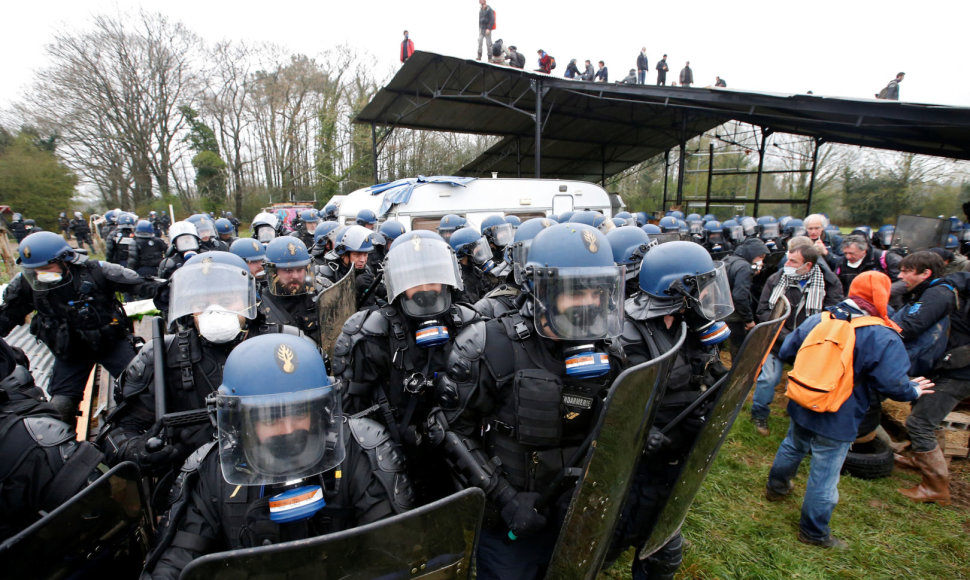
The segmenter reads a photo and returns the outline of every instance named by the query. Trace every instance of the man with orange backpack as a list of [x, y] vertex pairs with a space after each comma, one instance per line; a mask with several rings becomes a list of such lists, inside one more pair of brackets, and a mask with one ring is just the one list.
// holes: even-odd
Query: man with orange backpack
[[847, 548], [847, 543], [831, 534], [828, 524], [838, 500], [837, 484], [845, 457], [857, 434], [860, 422], [869, 406], [870, 387], [897, 401], [913, 401], [925, 394], [932, 393], [933, 383], [921, 376], [912, 380], [908, 377], [909, 363], [897, 326], [887, 314], [891, 283], [886, 274], [871, 271], [860, 274], [853, 280], [846, 299], [833, 307], [808, 318], [785, 339], [779, 354], [782, 360], [795, 362], [788, 383], [790, 427], [778, 450], [767, 479], [766, 498], [770, 501], [783, 500], [794, 487], [792, 481], [803, 458], [808, 454], [812, 455], [799, 524], [798, 541], [825, 548]]

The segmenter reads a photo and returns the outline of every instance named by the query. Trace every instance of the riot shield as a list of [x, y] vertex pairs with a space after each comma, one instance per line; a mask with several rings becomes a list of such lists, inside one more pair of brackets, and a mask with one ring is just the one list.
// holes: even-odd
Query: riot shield
[[466, 578], [470, 575], [485, 503], [484, 493], [476, 488], [470, 488], [408, 512], [366, 525], [319, 537], [254, 548], [242, 549], [206, 555], [191, 562], [182, 572], [181, 580], [238, 580], [246, 578], [311, 579], [379, 579], [388, 580], [422, 578], [427, 579]]
[[610, 389], [594, 430], [595, 434], [583, 464], [584, 468], [571, 501], [548, 569], [547, 578], [595, 578], [606, 554], [619, 513], [631, 483], [634, 469], [642, 451], [648, 426], [653, 420], [654, 404], [662, 395], [664, 384], [686, 336], [686, 325], [682, 325], [679, 339], [673, 348], [659, 357], [627, 369], [618, 376]]
[[790, 312], [788, 301], [783, 299], [777, 302], [772, 312], [772, 319], [757, 325], [749, 332], [733, 361], [732, 370], [710, 389], [713, 399], [709, 417], [695, 437], [688, 456], [675, 480], [647, 540], [640, 550], [640, 557], [645, 558], [664, 546], [680, 529], [692, 502], [705, 478], [745, 400], [755, 383], [758, 374]]
[[66, 502], [21, 532], [0, 544], [0, 569], [6, 578], [32, 578], [137, 577], [147, 550], [147, 540], [142, 532], [147, 527], [137, 465], [124, 461], [110, 470]]
[[944, 247], [950, 228], [950, 220], [908, 215], [898, 215], [896, 224], [890, 248], [904, 255], [917, 251], [937, 247]]
[[320, 331], [320, 346], [332, 360], [334, 347], [345, 321], [357, 311], [356, 298], [355, 271], [352, 267], [346, 275], [332, 286], [323, 290], [315, 297]]

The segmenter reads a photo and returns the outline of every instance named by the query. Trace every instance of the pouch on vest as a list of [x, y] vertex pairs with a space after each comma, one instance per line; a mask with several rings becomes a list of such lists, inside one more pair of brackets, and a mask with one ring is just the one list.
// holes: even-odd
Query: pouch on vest
[[872, 316], [859, 316], [849, 320], [839, 319], [827, 311], [822, 313], [821, 320], [808, 334], [798, 351], [792, 371], [788, 375], [786, 394], [790, 399], [805, 408], [817, 412], [836, 412], [851, 395], [854, 385], [854, 360], [855, 330], [864, 326], [885, 325], [882, 319]]
[[562, 414], [560, 408], [563, 386], [561, 380], [547, 371], [539, 369], [525, 369], [516, 371], [513, 384], [516, 413], [515, 431], [519, 442], [524, 445], [539, 447], [553, 447], [559, 445], [562, 433]]

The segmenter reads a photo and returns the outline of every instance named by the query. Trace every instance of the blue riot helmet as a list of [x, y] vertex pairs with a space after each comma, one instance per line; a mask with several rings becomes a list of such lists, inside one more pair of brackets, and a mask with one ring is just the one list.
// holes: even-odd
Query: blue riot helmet
[[555, 220], [548, 218], [532, 218], [524, 222], [516, 231], [512, 242], [507, 248], [505, 259], [510, 262], [514, 269], [514, 273], [516, 282], [521, 283], [521, 270], [527, 262], [528, 252], [534, 238], [541, 231], [556, 224]]
[[416, 237], [431, 239], [435, 239], [445, 241], [442, 237], [433, 231], [420, 229], [414, 229], [399, 236], [395, 241], [395, 243], [404, 243]]
[[562, 213], [557, 216], [554, 216], [554, 219], [559, 223], [565, 223], [569, 221], [572, 217], [575, 212], [571, 210]]
[[339, 209], [336, 203], [328, 203], [321, 211], [321, 218], [325, 221], [337, 221], [339, 216]]
[[[118, 209], [112, 209], [105, 212], [104, 217], [108, 224], [113, 225], [117, 223], [117, 216], [122, 212]], [[15, 221], [19, 221], [15, 218], [20, 214], [14, 214]]]
[[714, 214], [708, 213], [704, 215], [702, 219], [705, 223], [709, 221], [718, 221], [717, 218]]
[[950, 232], [953, 233], [960, 232], [963, 230], [964, 226], [963, 222], [955, 216], [951, 216], [949, 219], [950, 225]]
[[137, 217], [135, 214], [128, 212], [123, 212], [117, 215], [117, 224], [119, 228], [126, 230], [134, 230], [137, 221]]
[[609, 230], [612, 231], [615, 229], [621, 227], [628, 227], [629, 225], [628, 221], [618, 217], [614, 217], [609, 219], [612, 223], [614, 227]]
[[493, 253], [486, 238], [477, 230], [471, 227], [464, 227], [454, 232], [448, 241], [455, 253], [456, 258], [459, 262], [466, 257], [470, 258], [471, 262], [485, 272], [491, 271], [495, 266], [493, 259]]
[[788, 223], [792, 219], [792, 216], [785, 215], [777, 219], [780, 231], [784, 232]]
[[463, 284], [454, 250], [450, 245], [433, 232], [429, 232], [432, 236], [415, 235], [411, 232], [399, 237], [388, 252], [383, 263], [385, 285], [389, 302], [398, 304], [402, 312], [410, 318], [423, 321], [416, 334], [416, 340], [420, 346], [433, 346], [448, 340], [447, 326], [435, 318], [444, 315], [451, 307], [451, 294], [453, 290], [463, 290]]
[[873, 236], [873, 231], [871, 227], [867, 225], [862, 225], [855, 228], [852, 233], [861, 235], [865, 237], [866, 241], [871, 243]]
[[661, 234], [663, 231], [658, 225], [648, 223], [641, 226], [642, 230], [649, 235]]
[[289, 296], [313, 293], [313, 279], [309, 270], [310, 258], [306, 245], [298, 238], [291, 236], [282, 236], [267, 243], [264, 261], [264, 269], [266, 273], [267, 287], [271, 294], [279, 296]]
[[683, 219], [679, 219], [677, 220], [678, 224], [678, 232], [685, 235], [689, 233], [689, 228], [686, 222], [687, 221], [681, 220]]
[[721, 251], [723, 248], [723, 243], [725, 240], [724, 231], [721, 222], [714, 220], [709, 220], [704, 223], [704, 233], [706, 241], [709, 246], [711, 251]]
[[802, 219], [796, 218], [791, 218], [786, 224], [783, 230], [786, 236], [791, 237], [808, 235]]
[[683, 219], [689, 223], [690, 223], [694, 221], [702, 221], [700, 222], [706, 221], [697, 213], [692, 213], [687, 215], [687, 216]]
[[261, 212], [254, 217], [251, 225], [252, 237], [265, 244], [277, 237], [281, 234], [282, 225], [279, 219], [275, 214], [268, 212]]
[[329, 251], [333, 248], [333, 242], [332, 235], [334, 231], [341, 227], [336, 221], [325, 221], [318, 224], [313, 233], [314, 243], [310, 250], [314, 256], [318, 256], [321, 252], [325, 253]]
[[960, 246], [960, 242], [956, 236], [952, 234], [949, 234], [945, 243], [945, 249], [953, 251], [957, 250]]
[[300, 219], [305, 223], [317, 223], [321, 220], [317, 212], [311, 209], [306, 210], [302, 210], [300, 213]]
[[195, 225], [199, 238], [205, 242], [216, 235], [216, 230], [215, 221], [207, 214], [199, 213], [191, 216], [186, 220]]
[[659, 222], [659, 227], [663, 233], [670, 233], [672, 232], [679, 233], [680, 230], [678, 221], [676, 217], [672, 216], [664, 216]]
[[616, 213], [613, 217], [614, 220], [618, 219], [623, 220], [624, 223], [621, 225], [617, 223], [617, 227], [622, 227], [622, 225], [626, 225], [632, 226], [636, 225], [636, 218], [630, 212], [623, 211]]
[[505, 215], [505, 221], [511, 225], [513, 229], [513, 231], [518, 228], [521, 224], [522, 219], [515, 215]]
[[[65, 285], [71, 281], [71, 273], [67, 264], [76, 260], [77, 256], [76, 252], [63, 237], [52, 232], [42, 231], [27, 235], [18, 246], [18, 257], [17, 262], [21, 267], [24, 277], [34, 291], [45, 291]], [[48, 269], [57, 271], [43, 271], [39, 270], [55, 264], [59, 267]]]
[[505, 221], [503, 215], [497, 214], [486, 217], [481, 223], [480, 231], [493, 246], [498, 249], [504, 249], [512, 240], [514, 236], [512, 225]]
[[177, 323], [183, 326], [196, 326], [203, 339], [218, 344], [232, 342], [240, 337], [246, 320], [255, 319], [257, 302], [255, 281], [245, 261], [240, 257], [229, 252], [207, 252], [188, 259], [172, 276], [170, 284], [169, 323]]
[[396, 220], [388, 220], [381, 224], [378, 232], [384, 237], [388, 249], [397, 238], [407, 232], [406, 229], [402, 223]]
[[685, 216], [683, 212], [679, 210], [669, 210], [666, 214], [666, 216], [671, 216], [679, 220], [684, 220]]
[[642, 320], [676, 313], [684, 311], [688, 324], [698, 335], [703, 344], [715, 344], [725, 341], [730, 335], [730, 330], [722, 320], [733, 312], [734, 307], [726, 271], [722, 262], [714, 262], [704, 248], [691, 242], [674, 241], [652, 248], [644, 258], [640, 268], [639, 283], [642, 293], [634, 298], [626, 307], [631, 317]]
[[[877, 231], [875, 237], [875, 241], [878, 246], [885, 249], [890, 247], [891, 245], [895, 227], [894, 225], [882, 225]], [[964, 239], [970, 241], [970, 230], [964, 229]]]
[[138, 220], [135, 226], [135, 237], [150, 238], [154, 236], [154, 229], [151, 223], [147, 220]]
[[452, 234], [460, 228], [465, 226], [467, 222], [465, 218], [455, 214], [447, 214], [441, 218], [436, 232], [447, 242]]
[[[315, 343], [303, 337], [279, 333], [254, 336], [235, 347], [226, 360], [221, 384], [215, 396], [215, 412], [219, 441], [218, 448], [223, 477], [230, 485], [271, 485], [295, 481], [333, 469], [343, 461], [345, 451], [342, 434], [340, 397], [328, 374], [324, 361]], [[271, 520], [282, 522], [303, 519], [318, 511], [325, 504], [319, 486], [304, 486], [270, 498]]]
[[756, 237], [759, 233], [758, 222], [752, 217], [748, 216], [740, 217], [739, 223], [742, 227], [743, 235], [746, 237]]
[[625, 280], [629, 281], [637, 278], [642, 260], [650, 247], [651, 243], [649, 235], [641, 229], [633, 226], [623, 226], [610, 231], [607, 235], [613, 254], [614, 263], [625, 267]]
[[231, 219], [233, 216], [232, 212], [230, 211], [226, 211], [225, 210], [224, 215], [227, 219]]
[[688, 227], [688, 231], [692, 236], [701, 237], [704, 232], [704, 222], [698, 214], [690, 214], [698, 217], [692, 218], [690, 216], [685, 220]]
[[613, 222], [607, 219], [604, 215], [599, 212], [590, 210], [576, 211], [570, 219], [568, 223], [578, 223], [592, 226], [597, 228], [605, 233], [613, 229]]
[[837, 236], [841, 235], [841, 231], [839, 227], [833, 224], [830, 224], [824, 228], [824, 231], [831, 236]]
[[22, 214], [18, 212], [19, 213], [14, 213], [12, 217], [13, 222], [18, 223], [22, 223], [24, 220]]
[[355, 223], [369, 229], [373, 229], [377, 221], [377, 217], [374, 211], [366, 208], [358, 211]]
[[777, 239], [780, 235], [780, 230], [778, 222], [774, 217], [769, 215], [770, 216], [763, 216], [758, 218], [759, 230], [760, 236], [762, 240]]
[[[532, 298], [532, 308], [536, 330], [544, 337], [566, 341], [593, 341], [618, 336], [622, 328], [624, 291], [624, 267], [615, 265], [611, 247], [605, 235], [594, 227], [577, 223], [554, 225], [539, 232], [530, 246], [524, 274], [524, 284]], [[567, 373], [570, 374], [570, 364], [567, 360]]]
[[642, 227], [648, 223], [648, 214], [644, 211], [640, 211], [635, 214], [636, 223], [638, 227]]
[[242, 258], [246, 263], [252, 275], [258, 280], [265, 277], [265, 271], [263, 266], [263, 262], [265, 254], [265, 246], [253, 238], [239, 238], [230, 245], [229, 252]]
[[215, 225], [216, 231], [219, 237], [226, 236], [232, 236], [235, 231], [235, 229], [231, 221], [227, 218], [220, 218], [215, 221]]
[[335, 238], [334, 248], [331, 253], [334, 257], [338, 257], [346, 264], [351, 265], [357, 270], [365, 269], [369, 254], [374, 252], [376, 243], [385, 241], [381, 235], [363, 226], [351, 225], [344, 230]]
[[724, 235], [731, 241], [736, 244], [741, 243], [744, 239], [743, 229], [736, 220], [731, 219], [722, 223], [722, 227], [724, 231]]

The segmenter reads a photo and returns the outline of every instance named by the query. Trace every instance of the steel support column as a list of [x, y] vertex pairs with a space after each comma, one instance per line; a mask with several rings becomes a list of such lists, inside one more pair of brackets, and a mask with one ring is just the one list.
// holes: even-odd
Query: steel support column
[[812, 158], [812, 162], [806, 208], [806, 215], [810, 215], [814, 189], [814, 185], [816, 174], [819, 149], [822, 143], [822, 139], [818, 137], [814, 137], [814, 145]]
[[714, 148], [713, 143], [709, 143], [709, 158], [708, 171], [707, 188], [705, 202], [705, 214], [711, 213], [710, 212], [711, 192], [712, 184], [714, 160]]
[[759, 162], [758, 167], [753, 216], [758, 217], [759, 215], [759, 210], [764, 161], [767, 139], [772, 132], [771, 130], [763, 127], [761, 127], [762, 138], [759, 147]]
[[542, 83], [540, 78], [532, 81], [535, 93], [536, 104], [535, 107], [535, 128], [534, 161], [535, 178], [541, 178], [541, 143], [542, 121]]
[[372, 143], [373, 172], [374, 184], [380, 183], [378, 172], [378, 160], [377, 156], [376, 135], [376, 127], [375, 123], [371, 123]]
[[685, 177], [686, 149], [687, 116], [683, 113], [682, 119], [679, 148], [680, 154], [678, 162], [678, 177], [676, 197], [676, 204], [682, 211], [683, 199], [683, 189]]
[[669, 150], [665, 150], [664, 155], [664, 167], [663, 176], [664, 180], [663, 185], [663, 197], [661, 210], [664, 212], [667, 210], [668, 194], [668, 184], [669, 178], [668, 174], [669, 168]]

